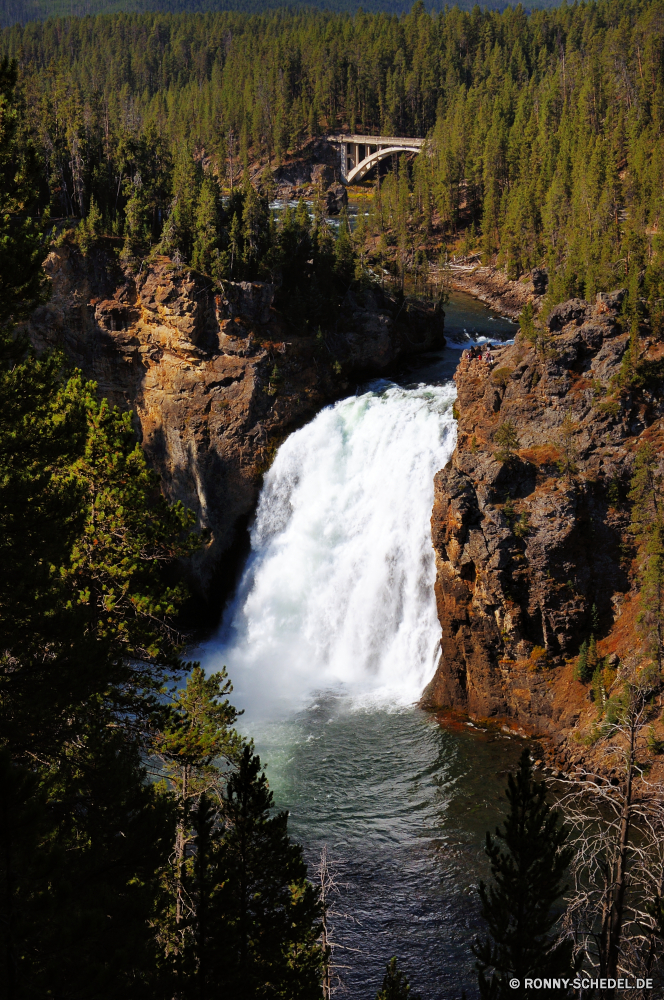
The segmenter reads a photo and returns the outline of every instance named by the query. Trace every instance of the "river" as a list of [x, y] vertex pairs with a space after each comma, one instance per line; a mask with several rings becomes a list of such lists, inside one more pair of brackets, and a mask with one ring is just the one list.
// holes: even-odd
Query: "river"
[[209, 671], [226, 664], [235, 686], [234, 703], [245, 711], [241, 727], [254, 738], [278, 806], [290, 810], [290, 833], [304, 845], [307, 861], [314, 865], [325, 845], [342, 887], [334, 906], [342, 915], [334, 919], [335, 960], [344, 985], [354, 1000], [374, 1000], [387, 960], [396, 954], [422, 1000], [460, 1000], [463, 988], [476, 995], [469, 944], [479, 927], [476, 884], [487, 871], [482, 848], [485, 832], [500, 820], [505, 777], [518, 758], [521, 741], [460, 722], [443, 724], [414, 705], [435, 668], [440, 632], [433, 595], [435, 568], [429, 525], [433, 496], [433, 476], [451, 456], [457, 430], [451, 411], [456, 392], [451, 379], [464, 342], [513, 337], [514, 327], [466, 295], [454, 293], [446, 309], [447, 349], [412, 362], [391, 380], [377, 380], [323, 411], [282, 445], [265, 480], [251, 534], [251, 548], [238, 589], [226, 610], [220, 631], [198, 654]]

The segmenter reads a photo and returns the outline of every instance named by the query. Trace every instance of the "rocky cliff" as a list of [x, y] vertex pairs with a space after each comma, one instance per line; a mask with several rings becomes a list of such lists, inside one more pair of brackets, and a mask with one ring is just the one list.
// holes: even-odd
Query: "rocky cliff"
[[224, 553], [228, 552], [254, 508], [263, 473], [283, 436], [327, 403], [347, 392], [349, 380], [364, 373], [379, 374], [402, 355], [444, 345], [442, 312], [422, 304], [410, 303], [401, 306], [378, 291], [348, 296], [335, 329], [324, 339], [293, 336], [285, 319], [273, 307], [274, 288], [267, 283], [226, 283], [215, 287], [208, 278], [161, 257], [135, 274], [121, 268], [109, 249], [97, 246], [84, 256], [68, 244], [51, 251], [44, 265], [53, 290], [49, 302], [35, 311], [27, 328], [35, 348], [61, 347], [74, 365], [98, 383], [100, 394], [135, 413], [137, 430], [150, 464], [160, 473], [166, 494], [193, 509], [210, 537], [191, 568], [199, 593], [208, 594]]
[[[581, 642], [593, 629], [600, 637], [600, 653], [615, 665], [639, 645], [632, 555], [628, 542], [629, 510], [625, 502], [636, 449], [646, 439], [661, 449], [664, 442], [664, 402], [661, 390], [663, 344], [644, 330], [632, 346], [620, 316], [623, 292], [599, 295], [595, 304], [576, 299], [555, 308], [536, 346], [519, 335], [515, 344], [501, 350], [491, 373], [482, 361], [462, 361], [457, 373], [458, 444], [449, 464], [436, 475], [432, 533], [437, 563], [436, 597], [442, 632], [438, 670], [423, 699], [426, 706], [458, 708], [477, 718], [511, 719], [510, 726], [528, 732], [568, 734], [586, 723], [591, 710], [588, 687], [573, 679], [573, 667]], [[641, 374], [628, 388], [623, 361], [627, 349]], [[518, 440], [505, 447], [505, 425], [514, 429]]]

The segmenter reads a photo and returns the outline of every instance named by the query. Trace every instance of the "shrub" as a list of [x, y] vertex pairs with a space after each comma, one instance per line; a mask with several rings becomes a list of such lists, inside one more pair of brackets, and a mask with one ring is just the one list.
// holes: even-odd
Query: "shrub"
[[519, 446], [519, 440], [514, 422], [510, 418], [502, 423], [496, 431], [494, 436], [494, 440], [498, 447], [495, 453], [497, 459], [502, 462], [508, 462], [514, 458], [515, 453]]
[[559, 443], [562, 455], [558, 463], [558, 467], [561, 475], [569, 476], [576, 472], [576, 456], [575, 435], [579, 425], [572, 419], [571, 411], [567, 411], [562, 423], [559, 434]]
[[[589, 651], [589, 643], [585, 639], [580, 648], [577, 662], [574, 673], [575, 678], [582, 683], [587, 683], [592, 679], [594, 671], [593, 653]], [[594, 637], [591, 637], [591, 645], [594, 644]]]
[[492, 372], [492, 381], [504, 389], [506, 386], [514, 369], [509, 367], [501, 367]]

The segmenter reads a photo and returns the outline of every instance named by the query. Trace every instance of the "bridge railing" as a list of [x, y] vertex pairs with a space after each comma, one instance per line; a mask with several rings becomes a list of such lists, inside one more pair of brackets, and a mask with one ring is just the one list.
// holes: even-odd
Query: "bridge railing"
[[421, 148], [426, 142], [425, 138], [407, 137], [402, 137], [350, 134], [337, 134], [327, 136], [328, 141], [335, 144], [346, 143], [356, 145], [367, 145], [390, 146], [398, 145], [409, 146], [415, 148]]
[[422, 138], [410, 137], [371, 136], [356, 134], [337, 134], [327, 136], [327, 141], [338, 148], [341, 179], [343, 183], [350, 183], [356, 179], [361, 179], [382, 157], [403, 152], [418, 152], [424, 147], [426, 140]]

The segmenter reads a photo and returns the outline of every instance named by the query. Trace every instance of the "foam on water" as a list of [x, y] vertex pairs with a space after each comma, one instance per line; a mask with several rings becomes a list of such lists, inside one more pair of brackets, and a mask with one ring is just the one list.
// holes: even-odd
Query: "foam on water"
[[251, 536], [251, 552], [238, 590], [217, 637], [200, 653], [208, 672], [226, 664], [235, 686], [233, 703], [246, 710], [245, 722], [285, 717], [309, 704], [321, 693], [335, 692], [355, 708], [396, 707], [414, 703], [434, 671], [440, 633], [433, 592], [435, 568], [429, 528], [435, 472], [446, 463], [455, 445], [456, 425], [451, 413], [456, 391], [453, 384], [404, 388], [383, 381], [372, 384], [369, 391], [328, 407], [281, 446], [264, 483]]

